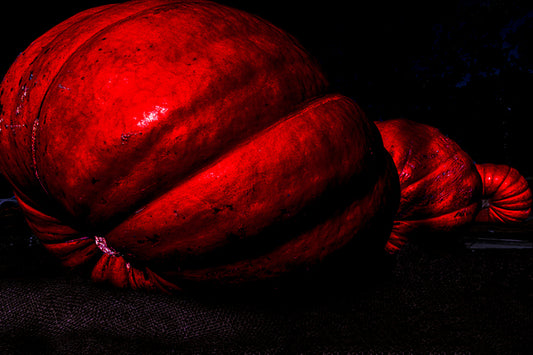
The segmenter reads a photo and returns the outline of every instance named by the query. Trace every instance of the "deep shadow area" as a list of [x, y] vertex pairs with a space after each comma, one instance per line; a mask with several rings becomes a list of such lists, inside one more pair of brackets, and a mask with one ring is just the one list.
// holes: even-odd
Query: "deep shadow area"
[[361, 266], [357, 273], [291, 288], [241, 292], [237, 289], [205, 292], [186, 292], [174, 295], [153, 294], [137, 291], [119, 290], [92, 283], [80, 276], [61, 269], [29, 232], [16, 206], [4, 205], [0, 212], [2, 235], [0, 246], [0, 353], [36, 353], [53, 354], [88, 353], [233, 353], [356, 352], [427, 353], [433, 351], [463, 353], [527, 353], [533, 345], [531, 337], [533, 306], [533, 254], [531, 250], [469, 250], [463, 242], [488, 235], [533, 241], [533, 219], [518, 227], [496, 227], [488, 225], [473, 225], [445, 235], [420, 235], [393, 257], [379, 257]]

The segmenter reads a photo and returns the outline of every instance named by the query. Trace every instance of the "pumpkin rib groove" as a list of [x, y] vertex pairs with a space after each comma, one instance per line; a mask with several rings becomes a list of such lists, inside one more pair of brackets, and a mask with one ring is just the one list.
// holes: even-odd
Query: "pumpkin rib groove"
[[[44, 92], [35, 116], [32, 133], [31, 146], [34, 174], [47, 196], [49, 194], [43, 182], [40, 177], [36, 163], [37, 159], [37, 151], [39, 128], [46, 122], [39, 123], [42, 108], [47, 98], [51, 88], [57, 83], [57, 78], [62, 72], [66, 64], [84, 47], [92, 40], [116, 25], [143, 14], [145, 12], [151, 11], [155, 8], [167, 6], [172, 4], [167, 4], [165, 5], [159, 5], [145, 9], [140, 10], [121, 19], [106, 25], [102, 28], [94, 33], [87, 39], [71, 51], [64, 59], [62, 64], [58, 67], [57, 72], [53, 74], [50, 83]], [[121, 8], [128, 9], [119, 3], [106, 6], [102, 6], [99, 12], [92, 13], [83, 19], [83, 21], [90, 21], [102, 12], [115, 8]], [[64, 35], [68, 30], [80, 25], [80, 22], [76, 22], [65, 28], [50, 41], [47, 46], [43, 47], [41, 53], [35, 57], [40, 57], [40, 54], [49, 50], [50, 45], [62, 35]]]
[[[496, 199], [490, 199], [490, 202], [495, 203], [502, 207], [506, 206], [513, 207], [511, 206], [527, 205], [527, 197], [529, 193], [528, 190], [530, 189], [526, 186], [523, 187], [523, 188], [515, 193], [510, 194], [508, 197], [503, 197]], [[524, 201], [524, 198], [526, 198], [526, 201]]]
[[[190, 270], [191, 274], [209, 272], [202, 269], [231, 268], [244, 264], [248, 265], [250, 260], [254, 258], [272, 261], [269, 258], [293, 243], [292, 238], [306, 233], [310, 233], [321, 224], [327, 224], [333, 218], [338, 218], [345, 213], [348, 206], [355, 204], [357, 209], [361, 209], [365, 201], [375, 198], [381, 194], [375, 190], [385, 189], [377, 186], [389, 179], [382, 177], [382, 182], [374, 182], [375, 178], [381, 174], [381, 170], [374, 166], [385, 151], [377, 149], [381, 138], [377, 134], [375, 139], [371, 139], [371, 147], [377, 154], [366, 154], [366, 160], [371, 158], [373, 162], [363, 163], [373, 174], [354, 175], [342, 185], [336, 186], [333, 190], [329, 189], [307, 204], [305, 210], [300, 211], [288, 220], [275, 223], [260, 231], [258, 235], [250, 236], [238, 245], [233, 244], [208, 252], [202, 253], [200, 258], [196, 258], [188, 262], [178, 262], [179, 268], [183, 270]], [[249, 141], [255, 141], [257, 136], [264, 135], [291, 119], [299, 117], [302, 112], [307, 112], [336, 100], [346, 100], [338, 95], [329, 95], [324, 100], [316, 101], [274, 123], [268, 128], [248, 138]], [[152, 270], [166, 279], [164, 271], [169, 265], [171, 269], [177, 267], [174, 259], [158, 262], [151, 262], [143, 260], [131, 259], [126, 256], [120, 256], [137, 268]], [[396, 170], [393, 166], [391, 161], [389, 175], [396, 175]], [[360, 108], [355, 105], [355, 112], [361, 112]], [[386, 166], [380, 168], [386, 171]], [[225, 154], [231, 155], [232, 151]], [[343, 238], [349, 238], [347, 234]], [[369, 184], [368, 189], [365, 184]]]
[[490, 208], [490, 212], [498, 222], [503, 223], [505, 223], [506, 220], [509, 220], [509, 218], [507, 218], [507, 214], [499, 208], [494, 206], [491, 206]]
[[[296, 110], [290, 114], [275, 122], [265, 129], [251, 136], [247, 137], [246, 141], [240, 143], [242, 145], [246, 144], [246, 142], [255, 140], [259, 136], [265, 134], [269, 131], [274, 129], [278, 126], [296, 117], [303, 112], [311, 111], [316, 108], [337, 100], [345, 100], [341, 95], [335, 94], [331, 94], [325, 96], [320, 99], [313, 99], [311, 103], [301, 104], [302, 108], [301, 110]], [[59, 248], [62, 243], [60, 259], [64, 260], [68, 260], [70, 255], [76, 255], [81, 253], [84, 251], [76, 249], [68, 251], [64, 251], [64, 245], [78, 241], [82, 241], [94, 238], [86, 237], [80, 237], [82, 238], [70, 239], [69, 238], [51, 242], [46, 242], [46, 244], [51, 246], [47, 248], [49, 249], [54, 247], [51, 245], [57, 244]], [[227, 250], [223, 249], [210, 254], [206, 254], [206, 258], [214, 258], [209, 264], [217, 263], [216, 258], [216, 254], [225, 254]], [[280, 227], [292, 224], [293, 221], [289, 221], [278, 226], [272, 226], [271, 229], [280, 230], [284, 230]], [[234, 150], [239, 149], [237, 145], [221, 156], [219, 160], [223, 159], [227, 155], [231, 155]], [[260, 250], [265, 248], [265, 244], [259, 242], [255, 249]], [[301, 217], [309, 212], [304, 211], [295, 216], [297, 218], [304, 218], [306, 217]], [[354, 104], [355, 111], [359, 114], [362, 114], [361, 108]], [[214, 161], [211, 165], [205, 166], [202, 170], [208, 170], [212, 165], [216, 165], [218, 161]], [[143, 263], [139, 263], [139, 261], [130, 261], [127, 262], [133, 262], [136, 266], [144, 267]], [[345, 186], [338, 186], [339, 195], [343, 196], [340, 192]], [[319, 198], [315, 203], [316, 204], [322, 205], [323, 201]], [[198, 267], [209, 266], [198, 262]], [[276, 243], [269, 241], [267, 242], [274, 247]], [[329, 198], [334, 200], [339, 196], [330, 196]], [[250, 243], [257, 243], [256, 239], [248, 241]], [[320, 209], [318, 209], [316, 216], [320, 217]], [[355, 184], [351, 181], [346, 183], [346, 185], [350, 185]], [[272, 233], [266, 231], [263, 235], [268, 235]], [[315, 206], [309, 206], [309, 210], [317, 207]], [[290, 239], [290, 235], [286, 235], [286, 239]], [[90, 232], [80, 232], [80, 234], [85, 234]], [[230, 253], [234, 255], [239, 254], [236, 252]], [[332, 207], [331, 213], [336, 211]], [[340, 207], [337, 207], [337, 211], [340, 212]], [[300, 234], [298, 231], [293, 234]], [[351, 196], [357, 199], [357, 196]], [[331, 193], [325, 192], [326, 195]], [[179, 186], [182, 182], [178, 182]], [[331, 208], [334, 204], [330, 204]], [[315, 217], [313, 221], [317, 220]], [[358, 177], [360, 180], [362, 177]], [[309, 228], [313, 228], [311, 225]]]
[[[189, 171], [162, 190], [155, 192], [150, 197], [148, 201], [142, 201], [126, 213], [128, 214], [139, 209], [144, 209], [151, 201], [155, 201], [161, 196], [178, 187], [183, 183], [204, 171], [209, 169], [230, 154], [262, 134], [291, 119], [299, 114], [315, 108], [342, 97], [341, 95], [335, 94], [330, 94], [325, 96], [321, 95], [317, 95], [295, 105], [290, 109], [288, 113], [266, 123], [266, 125], [257, 127], [255, 131], [250, 133], [248, 136], [244, 136], [219, 150], [209, 160], [205, 161], [203, 165], [197, 167]], [[241, 88], [232, 87], [226, 91], [229, 93], [238, 91]], [[140, 161], [144, 158], [140, 153], [135, 161]], [[205, 97], [197, 97], [198, 102], [204, 101]], [[166, 131], [162, 135], [169, 135], [173, 132]], [[324, 101], [316, 102], [317, 100], [324, 98]], [[312, 103], [311, 107], [306, 105]], [[169, 122], [168, 126], [172, 126]], [[124, 176], [128, 176], [126, 172]]]
[[[48, 191], [40, 178], [36, 162], [37, 140], [39, 125], [39, 120], [43, 104], [48, 94], [51, 87], [55, 82], [65, 63], [71, 58], [73, 53], [80, 49], [78, 47], [68, 56], [64, 59], [63, 63], [59, 66], [57, 71], [50, 80], [50, 83], [44, 92], [42, 97], [40, 100], [40, 104], [33, 121], [32, 135], [31, 140], [32, 163], [33, 172], [36, 178], [46, 195], [49, 195]], [[51, 43], [55, 42], [58, 38], [69, 30], [76, 26], [79, 26], [81, 21], [78, 21], [65, 28], [49, 41], [49, 43], [41, 47], [41, 52], [37, 54], [27, 70], [31, 68], [35, 60], [48, 51], [50, 48]], [[105, 7], [99, 11], [94, 12], [83, 18], [82, 22], [89, 21], [102, 12], [110, 8], [118, 6], [115, 4], [108, 7]]]
[[[374, 187], [367, 176], [354, 176], [344, 184], [328, 189], [314, 199], [309, 201], [305, 207], [285, 220], [276, 221], [272, 224], [262, 229], [256, 234], [248, 236], [237, 243], [225, 245], [212, 251], [203, 253], [200, 258], [196, 258], [180, 265], [181, 267], [193, 270], [212, 267], [240, 262], [246, 259], [261, 257], [283, 247], [286, 243], [290, 243], [292, 238], [309, 232], [333, 218], [338, 218], [355, 201], [368, 199]], [[362, 190], [371, 192], [362, 194]], [[367, 189], [359, 190], [362, 186]], [[365, 184], [369, 184], [368, 188]]]
[[[423, 190], [428, 186], [435, 184], [435, 180], [440, 177], [447, 180], [447, 178], [449, 171], [453, 170], [453, 165], [449, 165], [450, 159], [457, 157], [459, 161], [462, 158], [455, 154], [450, 154], [448, 155], [443, 155], [443, 162], [440, 167], [441, 169], [436, 169], [427, 174], [420, 176], [415, 181], [408, 181], [408, 184], [402, 188], [402, 195], [401, 204], [406, 203], [409, 205], [414, 203], [413, 194], [416, 199], [416, 204], [420, 203], [422, 199], [426, 199], [426, 196], [417, 196], [415, 192]], [[429, 204], [439, 208], [438, 212], [432, 208], [427, 210], [426, 213], [430, 216], [440, 216], [455, 211], [457, 207], [455, 205], [451, 204], [442, 205], [442, 204], [435, 205], [433, 200]], [[405, 208], [401, 211], [398, 212], [401, 219], [406, 221], [417, 220], [425, 216], [419, 212], [411, 216], [409, 208]], [[440, 170], [445, 166], [450, 168]], [[446, 182], [449, 184], [452, 182], [448, 181]]]
[[[455, 208], [458, 208], [454, 206], [453, 205], [454, 209], [445, 211], [446, 212], [440, 212], [436, 214], [432, 213], [433, 214], [430, 214], [428, 218], [425, 218], [425, 221], [429, 221], [432, 219], [440, 218], [441, 217], [453, 215], [454, 213], [456, 214], [460, 211]], [[404, 222], [416, 222], [420, 221], [420, 216], [418, 215], [414, 215], [416, 216], [412, 216], [409, 218], [403, 218], [399, 221]], [[469, 204], [460, 208], [460, 210], [469, 209], [476, 209], [478, 205], [477, 201]]]
[[[71, 17], [52, 29], [44, 35], [31, 43], [17, 58], [23, 57], [19, 65], [17, 61], [4, 77], [2, 81], [2, 87], [5, 83], [5, 80], [19, 79], [18, 85], [24, 87], [30, 87], [28, 80], [33, 80], [33, 71], [32, 69], [34, 62], [50, 49], [50, 44], [54, 42], [59, 36], [77, 24], [81, 21], [85, 21], [114, 6], [113, 4], [110, 5], [104, 5], [94, 8], [88, 9]], [[9, 182], [18, 190], [19, 186], [18, 182], [15, 182], [9, 174], [4, 174]], [[31, 176], [35, 179], [36, 171], [36, 167], [30, 163]], [[23, 68], [23, 76], [16, 76], [17, 68]], [[5, 140], [8, 140], [7, 144], [12, 146], [17, 144], [10, 139], [5, 137]], [[29, 134], [33, 136], [33, 128], [35, 124], [35, 118], [32, 123], [26, 127], [32, 127], [32, 131]], [[11, 125], [21, 123], [13, 120], [13, 115], [10, 115]], [[39, 184], [42, 188], [42, 182], [38, 181]], [[0, 142], [5, 145], [2, 138]], [[21, 191], [18, 191], [19, 194], [24, 195]], [[17, 108], [21, 107], [21, 102]], [[39, 46], [41, 48], [35, 48]]]
[[[208, 170], [229, 155], [257, 137], [281, 124], [289, 120], [298, 114], [342, 97], [341, 95], [335, 94], [329, 94], [325, 96], [317, 95], [304, 101], [294, 105], [293, 109], [289, 111], [289, 113], [269, 122], [266, 126], [258, 127], [256, 131], [223, 147], [201, 165], [187, 172], [183, 175], [155, 191], [148, 197], [139, 201], [131, 206], [128, 210], [124, 211], [108, 221], [98, 230], [88, 230], [89, 233], [95, 233], [106, 234], [124, 222], [125, 218], [136, 211], [143, 210], [146, 206], [162, 197], [170, 191], [177, 188], [182, 184], [186, 183], [190, 179], [206, 170]], [[135, 159], [131, 159], [133, 166], [147, 157], [142, 154], [138, 154]], [[313, 107], [306, 107], [308, 103], [312, 102], [328, 97], [327, 101], [313, 103]], [[119, 178], [121, 180], [128, 176], [129, 171], [125, 171]], [[231, 88], [228, 92], [236, 91], [240, 88]], [[170, 135], [172, 132], [165, 131], [162, 135]], [[199, 97], [197, 101], [202, 102], [205, 97]], [[142, 150], [149, 154], [149, 150]], [[303, 112], [298, 109], [303, 107]], [[358, 113], [361, 114], [360, 107]], [[146, 142], [147, 145], [151, 142]]]
[[[419, 176], [415, 179], [408, 181], [408, 185], [404, 187], [404, 190], [409, 190], [413, 189], [414, 190], [418, 189], [418, 185], [425, 183], [429, 180], [433, 179], [446, 172], [447, 171], [441, 171], [436, 169], [430, 172], [430, 173]], [[454, 156], [458, 156], [455, 154], [451, 154], [447, 156], [445, 155], [443, 156], [443, 160], [447, 160], [453, 157]], [[409, 151], [413, 150], [410, 147]]]
[[[410, 187], [416, 184], [423, 182], [423, 180], [428, 179], [433, 176], [433, 174], [443, 173], [437, 169], [435, 169], [429, 174], [425, 174], [417, 177], [416, 179], [406, 180], [409, 184], [407, 187]], [[446, 151], [446, 154], [442, 155], [441, 159], [446, 162], [453, 157], [459, 156], [454, 152], [456, 151], [451, 149]], [[404, 165], [401, 170], [402, 174], [406, 166], [410, 161], [412, 157], [412, 147], [409, 147], [408, 156], [405, 161]], [[448, 139], [442, 139], [445, 144], [451, 145], [452, 141], [451, 143]]]
[[491, 208], [499, 210], [503, 211], [501, 212], [503, 213], [507, 212], [520, 211], [522, 210], [525, 204], [516, 205], [512, 206], [507, 206], [500, 204], [499, 204], [496, 206], [492, 205]]
[[496, 186], [492, 186], [492, 193], [488, 196], [486, 197], [490, 197], [494, 196], [496, 194], [500, 194], [505, 191], [500, 191], [501, 188], [509, 177], [509, 176], [511, 172], [511, 168], [508, 166], [505, 167], [506, 171], [505, 176], [502, 177], [498, 185]]
[[[265, 253], [224, 265], [202, 268], [187, 269], [180, 271], [163, 272], [166, 278], [172, 280], [176, 279], [183, 283], [194, 282], [210, 278], [215, 282], [236, 283], [254, 281], [278, 276], [291, 267], [301, 271], [309, 267], [309, 261], [318, 256], [320, 260], [332, 260], [332, 255], [336, 255], [349, 244], [354, 245], [365, 241], [350, 239], [351, 235], [361, 233], [361, 226], [366, 223], [358, 224], [354, 221], [375, 221], [380, 213], [376, 213], [378, 207], [374, 205], [372, 213], [359, 213], [364, 209], [365, 201], [372, 201], [379, 205], [384, 201], [375, 201], [383, 198], [383, 194], [389, 194], [394, 190], [396, 181], [387, 178], [396, 175], [396, 170], [391, 160], [390, 166], [382, 166], [383, 171], [376, 171], [376, 174], [383, 173], [361, 200], [348, 202], [345, 208], [316, 224], [303, 233], [274, 249]], [[376, 238], [371, 241], [383, 247], [388, 235], [384, 234], [382, 241]], [[339, 230], [330, 228], [335, 221], [342, 221], [339, 225]], [[299, 255], [295, 256], [290, 252], [296, 250], [300, 250]], [[350, 258], [357, 254], [351, 255], [345, 254], [344, 257]], [[310, 236], [314, 243], [307, 241]], [[320, 243], [315, 239], [323, 239]]]
[[[124, 169], [123, 171], [119, 172], [119, 174], [113, 177], [114, 181], [110, 178], [109, 182], [104, 183], [110, 185], [109, 190], [112, 190], [112, 183], [121, 181], [125, 180], [128, 176], [130, 169]], [[326, 85], [322, 83], [326, 80], [322, 80], [320, 83], [311, 83], [314, 87], [311, 89], [301, 90], [301, 92], [313, 92], [313, 95], [317, 95], [322, 89]], [[129, 210], [123, 214], [126, 214], [132, 212], [142, 207], [145, 201], [141, 201], [139, 204], [128, 206]], [[132, 166], [135, 166], [135, 161], [142, 161], [142, 154], [138, 154], [130, 159], [132, 162]], [[283, 34], [283, 39], [287, 39], [289, 37], [274, 26], [269, 23], [269, 29], [275, 29], [277, 33]], [[89, 42], [95, 40], [94, 36], [98, 35], [93, 35], [90, 40], [84, 42], [83, 46], [90, 46]], [[116, 222], [110, 221], [108, 227], [105, 227], [105, 231], [111, 228], [117, 223]], [[171, 134], [171, 132], [162, 132], [161, 138]], [[166, 9], [171, 8], [170, 6], [160, 6], [156, 9]], [[205, 99], [205, 97], [198, 97], [197, 100], [199, 102]], [[150, 149], [144, 149], [148, 154], [152, 154]], [[286, 66], [289, 70], [292, 63], [287, 63]], [[303, 58], [302, 54], [298, 51], [295, 51], [299, 56]], [[186, 179], [188, 174], [185, 174], [181, 179]], [[115, 23], [111, 26], [119, 26], [119, 23]], [[202, 167], [196, 167], [191, 173], [200, 168]], [[305, 66], [308, 67], [314, 67], [306, 63]], [[279, 119], [279, 116], [272, 121], [274, 122]], [[233, 90], [237, 90], [240, 88], [229, 88]], [[210, 158], [211, 159], [216, 159], [216, 155]], [[302, 96], [302, 94], [298, 92], [298, 96]], [[90, 201], [89, 203], [94, 204], [94, 201]], [[262, 129], [259, 125], [257, 129]], [[101, 187], [104, 182], [100, 182]], [[158, 192], [154, 192], [154, 194], [158, 195]], [[162, 190], [163, 194], [166, 188]], [[50, 87], [54, 87], [54, 85], [50, 85]], [[292, 95], [296, 97], [296, 93]], [[148, 200], [148, 197], [144, 198]], [[144, 11], [149, 11], [148, 9]], [[290, 111], [291, 110], [285, 110]], [[168, 187], [171, 188], [171, 186]]]
[[510, 168], [510, 170], [502, 184], [506, 183], [506, 186], [498, 192], [497, 196], [495, 195], [494, 197], [498, 197], [497, 199], [493, 199], [494, 202], [500, 202], [504, 200], [509, 200], [518, 195], [528, 193], [529, 188], [527, 182], [527, 181], [522, 180], [523, 178], [517, 171]]
[[[334, 201], [338, 202], [337, 198], [340, 196], [345, 200], [347, 195], [342, 195], [341, 191], [343, 186], [339, 186], [337, 190], [329, 199], [318, 198], [308, 204], [305, 209], [299, 211], [286, 220], [275, 222], [271, 225], [263, 229], [259, 233], [248, 236], [243, 240], [239, 240], [237, 244], [225, 245], [208, 252], [203, 253], [199, 257], [179, 263], [180, 267], [189, 270], [194, 270], [214, 267], [241, 262], [253, 258], [260, 258], [267, 254], [272, 253], [291, 241], [293, 237], [309, 232], [323, 223], [326, 223], [330, 218], [334, 218], [341, 214], [351, 201], [343, 201], [340, 205], [336, 205], [330, 202]], [[157, 263], [159, 268], [167, 263], [163, 262], [161, 264]], [[149, 263], [147, 267], [153, 267], [154, 263]], [[324, 194], [332, 193], [333, 192], [329, 191]], [[171, 261], [170, 265], [174, 265]]]
[[[307, 112], [316, 113], [317, 108], [323, 107], [322, 110], [326, 110], [337, 102], [341, 102], [345, 105], [349, 102], [341, 95], [333, 94], [335, 95], [328, 95], [307, 103], [303, 107], [284, 117], [267, 128], [247, 138], [246, 142], [241, 143], [240, 145], [227, 152], [209, 165], [205, 166], [194, 175], [187, 180], [175, 183], [172, 190], [167, 191], [168, 195], [175, 194], [178, 190], [192, 183], [195, 187], [197, 182], [193, 180], [203, 179], [202, 176], [213, 170], [224, 166], [224, 161], [235, 157], [244, 153], [249, 149], [248, 145], [253, 147], [253, 143], [260, 140], [263, 141], [274, 134], [276, 129], [285, 124], [289, 126], [286, 128], [296, 132], [295, 128], [290, 128], [290, 120], [297, 119], [304, 122], [313, 122], [314, 119], [303, 118]], [[153, 199], [141, 209], [145, 216], [156, 206], [164, 203], [168, 197], [166, 194]], [[116, 227], [119, 231], [121, 228], [132, 229], [130, 223], [138, 223], [130, 221], [144, 217], [131, 214], [128, 218]], [[355, 109], [356, 105], [349, 104], [349, 111], [343, 115], [354, 112], [360, 112], [360, 108]], [[358, 177], [361, 179], [371, 179], [360, 172], [358, 173], [363, 175]], [[367, 143], [377, 145], [377, 139], [371, 140]], [[360, 159], [365, 161], [370, 159], [367, 155]], [[210, 206], [210, 202], [206, 202], [206, 206]], [[113, 245], [113, 240], [110, 240], [110, 244]], [[121, 224], [125, 222], [126, 228]], [[168, 205], [166, 209], [171, 209]], [[112, 236], [114, 231], [110, 231]], [[322, 190], [321, 194], [326, 193]], [[335, 143], [336, 146], [341, 143]], [[335, 179], [339, 177], [334, 176]]]

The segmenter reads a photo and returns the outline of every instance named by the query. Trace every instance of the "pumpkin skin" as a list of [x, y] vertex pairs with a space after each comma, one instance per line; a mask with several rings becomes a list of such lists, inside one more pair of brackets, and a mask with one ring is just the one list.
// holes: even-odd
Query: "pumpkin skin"
[[392, 233], [385, 249], [390, 253], [395, 253], [407, 242], [408, 236], [416, 231], [448, 231], [473, 221], [480, 204], [482, 190], [481, 179], [472, 160], [457, 144], [434, 127], [404, 119], [394, 119], [386, 121], [375, 122], [382, 136], [385, 147], [392, 157], [397, 168], [400, 181], [401, 198]]
[[61, 23], [31, 44], [17, 59], [2, 82], [2, 129], [0, 133], [0, 167], [12, 185], [30, 226], [46, 248], [70, 267], [89, 266], [92, 278], [122, 287], [173, 290], [186, 281], [234, 284], [267, 279], [313, 266], [364, 237], [367, 248], [382, 249], [387, 239], [399, 198], [398, 176], [392, 160], [384, 148], [379, 133], [354, 102], [341, 95], [324, 95], [327, 83], [317, 65], [293, 38], [258, 17], [207, 1], [134, 1], [87, 10]]
[[514, 223], [521, 222], [527, 219], [531, 213], [532, 203], [532, 194], [527, 181], [516, 169], [503, 164], [477, 164], [476, 167], [481, 177], [483, 184], [483, 192], [481, 208], [476, 217], [476, 222], [495, 223]]

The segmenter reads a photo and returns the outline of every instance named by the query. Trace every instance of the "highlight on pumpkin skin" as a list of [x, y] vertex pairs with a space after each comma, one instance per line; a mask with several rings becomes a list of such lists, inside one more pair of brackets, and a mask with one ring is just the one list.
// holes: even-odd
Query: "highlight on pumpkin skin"
[[526, 179], [515, 169], [506, 165], [498, 164], [477, 164], [476, 166], [482, 180], [483, 186], [483, 192], [481, 208], [475, 219], [478, 222], [501, 223], [516, 223], [525, 221], [531, 213], [533, 200], [531, 190]]

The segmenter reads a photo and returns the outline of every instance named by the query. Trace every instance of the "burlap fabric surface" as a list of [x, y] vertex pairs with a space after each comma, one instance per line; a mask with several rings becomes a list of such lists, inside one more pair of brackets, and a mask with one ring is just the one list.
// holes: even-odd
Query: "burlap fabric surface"
[[[411, 243], [392, 260], [385, 259], [342, 285], [324, 287], [319, 284], [296, 292], [235, 292], [168, 295], [113, 289], [100, 285], [95, 285], [78, 275], [63, 270], [46, 253], [28, 230], [16, 205], [7, 203], [1, 208], [0, 234], [0, 354], [48, 353], [62, 354], [115, 353], [119, 354], [152, 353], [343, 353], [351, 352], [374, 353], [444, 352], [449, 353], [527, 353], [532, 350], [533, 280], [533, 254], [531, 249], [513, 250], [470, 250], [464, 247], [464, 240], [485, 233], [512, 233], [509, 229], [471, 228], [447, 237], [448, 242], [426, 243]], [[530, 221], [512, 235], [516, 238], [530, 238], [533, 225]]]

